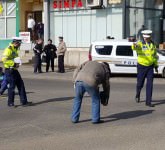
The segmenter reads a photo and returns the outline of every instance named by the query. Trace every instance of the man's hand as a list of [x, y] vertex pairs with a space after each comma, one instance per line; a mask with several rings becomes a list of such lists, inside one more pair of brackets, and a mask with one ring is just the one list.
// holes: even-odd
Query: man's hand
[[19, 68], [19, 63], [15, 63], [14, 66], [15, 68]]

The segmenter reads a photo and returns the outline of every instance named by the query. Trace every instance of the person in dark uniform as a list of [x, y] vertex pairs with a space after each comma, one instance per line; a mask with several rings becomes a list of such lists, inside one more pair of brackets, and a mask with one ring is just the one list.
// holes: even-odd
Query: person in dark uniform
[[50, 39], [49, 38], [48, 42], [47, 46], [46, 44], [43, 51], [45, 52], [46, 56], [46, 72], [50, 71], [49, 70], [50, 62], [51, 64], [51, 68], [53, 73], [54, 71], [54, 59], [57, 58], [56, 52], [57, 50], [56, 46], [52, 44], [52, 40]]
[[41, 59], [41, 55], [43, 51], [42, 52], [43, 48], [43, 40], [41, 39], [39, 39], [38, 38], [37, 43], [33, 49], [35, 57], [34, 55], [34, 73], [37, 73], [38, 70], [38, 73], [42, 73], [41, 66], [41, 62], [42, 64]]
[[63, 41], [63, 37], [59, 37], [59, 43], [57, 51], [58, 59], [58, 72], [60, 73], [64, 73], [65, 72], [64, 63], [64, 58], [66, 50], [67, 50], [65, 42]]
[[38, 38], [39, 38], [43, 39], [44, 35], [44, 24], [42, 22], [38, 22], [37, 26], [36, 24], [37, 35], [38, 33]]
[[140, 96], [141, 90], [143, 87], [145, 80], [145, 78], [147, 78], [146, 93], [146, 105], [150, 107], [154, 107], [154, 105], [152, 103], [152, 97], [153, 83], [154, 73], [154, 69], [155, 67], [155, 71], [158, 72], [158, 58], [157, 53], [156, 46], [152, 40], [151, 41], [151, 37], [152, 31], [150, 30], [146, 30], [142, 31], [143, 41], [138, 41], [138, 42], [133, 44], [132, 47], [133, 50], [136, 50], [138, 57], [137, 74], [137, 81], [136, 96], [135, 98], [136, 102], [140, 102]]
[[[8, 106], [10, 107], [14, 106], [15, 88], [17, 85], [19, 95], [20, 97], [20, 101], [22, 106], [26, 106], [32, 103], [30, 102], [28, 102], [27, 99], [24, 83], [22, 79], [20, 74], [17, 69], [18, 69], [20, 61], [18, 64], [18, 58], [21, 59], [18, 56], [18, 50], [21, 44], [21, 39], [19, 37], [15, 37], [10, 45], [4, 50], [2, 58], [2, 61], [4, 65], [5, 70], [5, 74], [8, 85], [9, 85], [8, 90]], [[15, 61], [16, 59], [17, 57], [17, 61]]]

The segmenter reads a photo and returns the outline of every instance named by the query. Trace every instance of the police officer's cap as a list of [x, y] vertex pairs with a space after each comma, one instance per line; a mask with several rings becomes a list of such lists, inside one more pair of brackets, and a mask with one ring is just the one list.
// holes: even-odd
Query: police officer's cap
[[13, 37], [12, 39], [12, 43], [13, 42], [21, 43], [22, 42], [22, 38], [20, 37]]
[[140, 33], [142, 33], [143, 37], [147, 38], [151, 37], [152, 31], [153, 30], [144, 30]]

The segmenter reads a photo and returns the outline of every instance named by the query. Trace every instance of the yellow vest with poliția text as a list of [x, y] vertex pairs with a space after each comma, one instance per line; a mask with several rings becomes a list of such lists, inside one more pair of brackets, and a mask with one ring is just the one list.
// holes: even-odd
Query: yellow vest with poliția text
[[132, 45], [132, 50], [135, 50], [137, 52], [138, 58], [138, 63], [141, 65], [145, 66], [149, 66], [154, 65], [154, 67], [157, 67], [158, 65], [158, 58], [157, 53], [156, 46], [153, 42], [149, 43], [145, 43], [140, 41], [138, 41], [136, 45]]
[[13, 44], [10, 44], [4, 51], [3, 53], [2, 60], [3, 63], [5, 68], [14, 68], [14, 58], [18, 57], [18, 49], [15, 48]]

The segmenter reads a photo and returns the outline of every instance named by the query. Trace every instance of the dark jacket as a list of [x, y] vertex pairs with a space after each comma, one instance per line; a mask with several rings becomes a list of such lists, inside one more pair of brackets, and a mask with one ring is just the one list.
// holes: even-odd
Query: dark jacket
[[41, 56], [41, 55], [43, 51], [42, 52], [43, 47], [42, 49], [42, 44], [36, 44], [34, 48], [33, 49], [35, 56]]
[[81, 66], [77, 67], [75, 71], [74, 70], [73, 80], [74, 82], [78, 81], [82, 81], [86, 83], [90, 86], [96, 88], [98, 88], [99, 85], [102, 84], [104, 92], [106, 93], [107, 97], [109, 97], [110, 86], [109, 81], [110, 75], [110, 71], [109, 67], [108, 67], [103, 63], [99, 63], [95, 61], [88, 61], [84, 63]]
[[36, 25], [36, 29], [38, 33], [43, 34], [44, 34], [44, 24], [43, 23], [39, 23]]
[[56, 46], [52, 44], [49, 44], [45, 45], [43, 52], [44, 50], [45, 53], [47, 57], [52, 58], [57, 58], [56, 52], [57, 50]]

